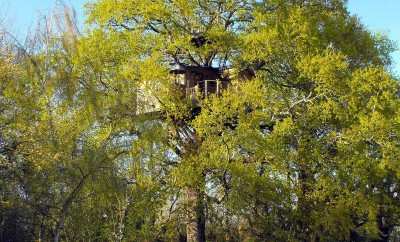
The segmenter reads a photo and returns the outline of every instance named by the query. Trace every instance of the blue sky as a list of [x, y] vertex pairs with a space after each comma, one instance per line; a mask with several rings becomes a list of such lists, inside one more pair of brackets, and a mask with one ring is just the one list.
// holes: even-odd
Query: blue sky
[[[398, 46], [400, 46], [400, 0], [348, 0], [348, 6], [351, 13], [358, 15], [361, 20], [371, 31], [376, 32], [382, 32], [388, 35], [392, 40], [396, 41]], [[395, 62], [394, 67], [395, 71], [400, 75], [400, 51], [396, 51], [393, 55], [394, 61]]]
[[[35, 21], [39, 16], [48, 15], [49, 13], [54, 7], [57, 0], [0, 0], [0, 20], [4, 17], [8, 29], [12, 31], [12, 33], [19, 37], [23, 38], [25, 36], [29, 29], [33, 29], [35, 26]], [[62, 1], [68, 5], [73, 6], [76, 11], [79, 18], [80, 22], [83, 22], [84, 11], [83, 4], [88, 0], [64, 0]]]
[[[348, 0], [348, 5], [350, 12], [359, 16], [362, 21], [371, 31], [378, 32], [382, 32], [388, 35], [393, 40], [400, 44], [400, 0]], [[0, 20], [6, 16], [8, 28], [17, 36], [24, 36], [29, 28], [34, 28], [34, 20], [39, 16], [48, 13], [54, 5], [55, 0], [0, 0]], [[65, 3], [70, 4], [77, 10], [80, 22], [83, 22], [84, 11], [83, 4], [88, 0], [64, 0]], [[400, 74], [400, 52], [398, 51], [393, 54], [395, 62], [396, 62], [394, 68]]]

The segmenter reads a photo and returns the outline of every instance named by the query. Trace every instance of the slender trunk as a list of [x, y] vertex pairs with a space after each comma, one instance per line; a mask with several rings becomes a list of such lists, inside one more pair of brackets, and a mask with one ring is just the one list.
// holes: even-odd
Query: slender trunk
[[39, 237], [38, 241], [41, 242], [45, 241], [46, 229], [44, 223], [44, 218], [41, 218], [40, 228], [39, 230], [39, 234], [38, 238]]
[[1, 219], [0, 226], [1, 224], [0, 229], [0, 241], [4, 241], [5, 240], [4, 237], [5, 237], [4, 235], [4, 231], [5, 219], [2, 215], [1, 217]]
[[393, 230], [394, 226], [389, 222], [390, 220], [386, 215], [385, 217], [386, 214], [383, 206], [380, 206], [377, 216], [377, 223], [379, 231], [379, 239], [373, 240], [373, 242], [387, 242], [390, 240], [390, 236]]
[[63, 229], [64, 226], [65, 216], [66, 215], [62, 214], [60, 219], [57, 225], [53, 240], [53, 242], [58, 242], [60, 241], [61, 233]]
[[66, 217], [72, 204], [72, 203], [80, 191], [83, 187], [86, 180], [89, 175], [88, 173], [87, 175], [83, 175], [80, 181], [74, 189], [68, 196], [63, 204], [61, 211], [60, 217], [58, 221], [55, 229], [53, 238], [53, 242], [58, 242], [60, 241], [61, 233], [63, 230]]
[[187, 188], [186, 192], [188, 209], [187, 210], [187, 223], [186, 227], [187, 233], [187, 242], [205, 242], [205, 225], [204, 202], [204, 198], [201, 192], [195, 189], [191, 188]]
[[129, 195], [126, 195], [124, 201], [123, 201], [119, 211], [119, 218], [116, 235], [116, 242], [119, 242], [123, 241], [125, 234], [125, 227], [126, 219], [128, 215], [128, 210], [130, 203], [130, 197], [127, 196]]

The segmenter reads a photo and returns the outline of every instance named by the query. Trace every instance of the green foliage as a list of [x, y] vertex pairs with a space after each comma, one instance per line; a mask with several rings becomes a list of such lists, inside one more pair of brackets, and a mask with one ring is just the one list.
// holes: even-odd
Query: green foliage
[[[208, 1], [120, 0], [99, 0], [88, 5], [87, 32], [80, 36], [71, 26], [71, 19], [67, 13], [63, 29], [38, 32], [33, 50], [26, 49], [23, 54], [3, 52], [0, 59], [0, 223], [6, 225], [0, 229], [0, 240], [79, 241], [183, 241], [190, 237], [190, 215], [205, 221], [206, 241], [388, 241], [398, 235], [399, 218], [400, 140], [400, 115], [399, 84], [390, 72], [392, 44], [385, 36], [370, 33], [356, 18], [347, 12], [345, 0]], [[204, 98], [198, 93], [195, 102], [174, 85], [174, 76], [169, 71], [171, 63], [220, 68], [230, 79], [230, 84], [219, 95], [213, 94]], [[195, 107], [202, 111], [194, 114]]]

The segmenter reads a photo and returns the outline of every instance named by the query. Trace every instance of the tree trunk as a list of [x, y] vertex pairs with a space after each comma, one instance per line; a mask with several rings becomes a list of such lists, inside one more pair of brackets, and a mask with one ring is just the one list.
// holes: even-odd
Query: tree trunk
[[187, 233], [187, 242], [205, 242], [205, 225], [204, 202], [204, 198], [201, 192], [195, 189], [191, 188], [187, 188], [186, 192], [187, 200], [187, 223], [186, 227]]
[[312, 209], [311, 201], [307, 197], [311, 189], [310, 187], [311, 181], [312, 176], [309, 169], [305, 163], [301, 162], [300, 164], [299, 177], [299, 184], [301, 192], [298, 198], [298, 205], [300, 210], [301, 216], [298, 224], [299, 226], [299, 240], [306, 242], [311, 241], [313, 238], [312, 232], [310, 229], [310, 223], [308, 215], [309, 215]]
[[62, 217], [59, 222], [56, 228], [55, 233], [53, 238], [53, 242], [58, 242], [60, 241], [61, 233], [63, 229], [65, 219], [63, 215], [62, 216]]
[[377, 223], [379, 231], [379, 239], [373, 240], [373, 242], [387, 242], [390, 240], [390, 236], [393, 230], [394, 226], [389, 222], [390, 220], [386, 215], [384, 208], [381, 206], [378, 211], [377, 219]]
[[60, 240], [61, 234], [64, 228], [64, 225], [67, 214], [68, 213], [73, 201], [83, 187], [86, 180], [90, 174], [85, 174], [87, 175], [83, 175], [80, 181], [74, 189], [68, 196], [63, 204], [61, 211], [60, 217], [56, 225], [53, 238], [53, 242], [59, 242]]

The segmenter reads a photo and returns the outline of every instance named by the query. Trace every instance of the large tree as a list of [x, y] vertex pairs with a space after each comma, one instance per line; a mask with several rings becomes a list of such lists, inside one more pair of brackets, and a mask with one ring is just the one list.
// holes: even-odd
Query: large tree
[[[346, 9], [344, 1], [134, 1], [114, 1], [102, 0], [91, 5], [89, 20], [93, 27], [89, 41], [96, 40], [96, 47], [106, 50], [97, 57], [105, 61], [125, 79], [133, 81], [132, 85], [146, 90], [146, 94], [157, 98], [164, 125], [174, 132], [163, 146], [170, 146], [178, 163], [169, 167], [176, 186], [186, 192], [187, 236], [188, 241], [221, 240], [242, 240], [244, 235], [254, 239], [315, 241], [372, 238], [387, 239], [396, 224], [397, 192], [396, 164], [398, 148], [398, 85], [388, 71], [392, 46], [383, 36], [369, 33]], [[201, 115], [193, 115], [193, 106], [171, 85], [170, 63], [230, 70], [231, 86], [220, 96], [213, 96], [200, 101]]]

